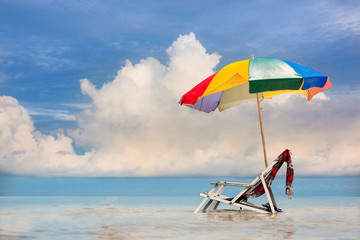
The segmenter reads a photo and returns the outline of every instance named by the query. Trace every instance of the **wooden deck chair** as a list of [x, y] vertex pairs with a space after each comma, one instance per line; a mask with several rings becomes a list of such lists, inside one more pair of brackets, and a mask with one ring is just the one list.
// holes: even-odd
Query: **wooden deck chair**
[[[217, 208], [220, 203], [230, 204], [245, 210], [250, 210], [261, 213], [275, 213], [277, 209], [277, 205], [271, 188], [271, 184], [275, 177], [277, 172], [284, 162], [287, 162], [286, 187], [286, 192], [291, 199], [292, 195], [292, 184], [294, 171], [291, 159], [290, 151], [287, 149], [276, 159], [249, 184], [245, 183], [232, 182], [222, 181], [210, 184], [215, 186], [208, 192], [199, 194], [205, 198], [193, 213], [198, 213], [199, 211], [206, 212], [207, 209], [212, 210], [218, 209]], [[233, 198], [230, 198], [221, 194], [226, 186], [244, 187], [244, 189], [237, 195]], [[248, 198], [260, 197], [265, 192], [269, 203], [269, 207], [262, 206], [247, 202]]]

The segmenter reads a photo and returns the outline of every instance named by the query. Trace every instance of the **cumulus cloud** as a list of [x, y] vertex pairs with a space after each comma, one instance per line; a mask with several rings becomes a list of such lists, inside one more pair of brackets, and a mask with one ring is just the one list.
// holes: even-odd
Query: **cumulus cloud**
[[[215, 53], [209, 54], [193, 33], [179, 37], [166, 51], [169, 56], [169, 62], [164, 64], [151, 57], [142, 60], [135, 64], [129, 61], [119, 70], [115, 78], [98, 89], [87, 79], [80, 80], [81, 91], [91, 99], [91, 107], [84, 110], [77, 115], [78, 128], [56, 136], [43, 135], [34, 129], [33, 123], [27, 112], [13, 97], [1, 97], [1, 170], [12, 173], [83, 176], [144, 176], [213, 175], [251, 176], [261, 171], [264, 166], [256, 103], [244, 104], [220, 113], [205, 114], [186, 107], [180, 107], [177, 103], [181, 95], [212, 73], [219, 62], [220, 56]], [[296, 173], [304, 175], [360, 175], [360, 139], [355, 130], [360, 128], [360, 113], [354, 101], [331, 99], [324, 94], [320, 94], [310, 102], [300, 96], [286, 95], [262, 102], [264, 127], [267, 146], [268, 158], [273, 159], [286, 148], [292, 149]], [[73, 144], [91, 151], [80, 156], [74, 153]]]
[[72, 139], [60, 133], [56, 136], [44, 135], [35, 130], [33, 123], [26, 109], [20, 105], [15, 98], [7, 96], [0, 96], [0, 167], [1, 171], [16, 174], [29, 174], [52, 175], [63, 175], [66, 171], [68, 175], [79, 174], [82, 166], [86, 165], [92, 154], [91, 152], [81, 156], [74, 153], [74, 149], [72, 145]]

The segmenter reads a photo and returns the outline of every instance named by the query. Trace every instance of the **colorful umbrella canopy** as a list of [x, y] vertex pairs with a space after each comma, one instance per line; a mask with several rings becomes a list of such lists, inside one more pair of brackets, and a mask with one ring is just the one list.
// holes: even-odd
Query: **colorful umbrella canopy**
[[181, 97], [180, 104], [208, 113], [213, 111], [217, 108], [222, 111], [246, 102], [257, 101], [264, 155], [265, 165], [267, 168], [267, 162], [265, 144], [261, 116], [260, 101], [264, 99], [271, 99], [273, 96], [286, 93], [305, 95], [309, 102], [316, 94], [332, 87], [329, 77], [322, 74], [311, 69], [296, 63], [275, 58], [252, 58], [246, 60], [235, 62], [224, 67], [218, 72], [205, 79], [184, 95]]
[[322, 74], [311, 69], [296, 63], [275, 58], [253, 58], [230, 64], [224, 67], [218, 72], [212, 75], [204, 80], [188, 92], [181, 98], [180, 103], [198, 110], [209, 113], [217, 108], [221, 111], [246, 102], [256, 101], [256, 93], [259, 93], [260, 102], [264, 98], [270, 100], [273, 96], [286, 93], [299, 94], [306, 96], [309, 101], [318, 93], [332, 87], [329, 77]]

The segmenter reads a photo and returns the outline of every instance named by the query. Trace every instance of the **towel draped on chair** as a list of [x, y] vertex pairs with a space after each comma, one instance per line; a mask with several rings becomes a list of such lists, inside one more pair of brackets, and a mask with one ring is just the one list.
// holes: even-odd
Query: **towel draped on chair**
[[[264, 177], [265, 180], [269, 188], [272, 183], [279, 169], [280, 169], [284, 162], [288, 163], [287, 164], [286, 183], [286, 193], [290, 199], [292, 198], [293, 194], [293, 189], [292, 185], [294, 174], [294, 170], [291, 158], [291, 154], [289, 150], [287, 149], [282, 153], [281, 153], [275, 161], [277, 161], [277, 162], [267, 176]], [[264, 187], [263, 186], [261, 182], [258, 182], [260, 183], [253, 188], [246, 192], [244, 194], [240, 199], [251, 198], [255, 198], [260, 196], [265, 193]]]
[[[268, 174], [264, 176], [264, 179], [267, 184], [268, 187], [270, 187], [278, 171], [281, 167], [285, 161], [287, 163], [286, 184], [286, 189], [285, 193], [287, 194], [289, 199], [291, 199], [293, 195], [293, 189], [292, 185], [294, 174], [294, 170], [291, 158], [291, 155], [290, 150], [287, 149], [281, 153], [274, 161], [278, 161], [277, 162], [269, 172]], [[255, 198], [260, 196], [264, 194], [265, 190], [263, 186], [261, 181], [260, 181], [255, 185], [243, 194], [236, 202], [245, 201], [249, 198]], [[229, 198], [230, 200], [233, 198]]]

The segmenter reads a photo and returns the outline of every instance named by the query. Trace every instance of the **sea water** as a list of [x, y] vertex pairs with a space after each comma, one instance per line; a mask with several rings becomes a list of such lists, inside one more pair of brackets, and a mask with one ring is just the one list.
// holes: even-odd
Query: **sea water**
[[[209, 182], [214, 178], [164, 178], [122, 179], [44, 178], [1, 176], [0, 195], [0, 239], [261, 239], [360, 239], [360, 212], [359, 177], [341, 178], [297, 178], [294, 184], [294, 198], [290, 200], [284, 195], [284, 182], [279, 180], [272, 185], [277, 203], [283, 212], [275, 214], [261, 214], [248, 211], [240, 211], [236, 208], [220, 204], [218, 210], [212, 212], [193, 214], [193, 212], [202, 199], [197, 193], [210, 190]], [[267, 202], [266, 196], [254, 200], [259, 204]], [[228, 180], [238, 180], [245, 183], [247, 179], [236, 178]], [[118, 196], [109, 196], [116, 192]], [[81, 191], [75, 188], [84, 187]], [[232, 189], [228, 194], [233, 194]]]

